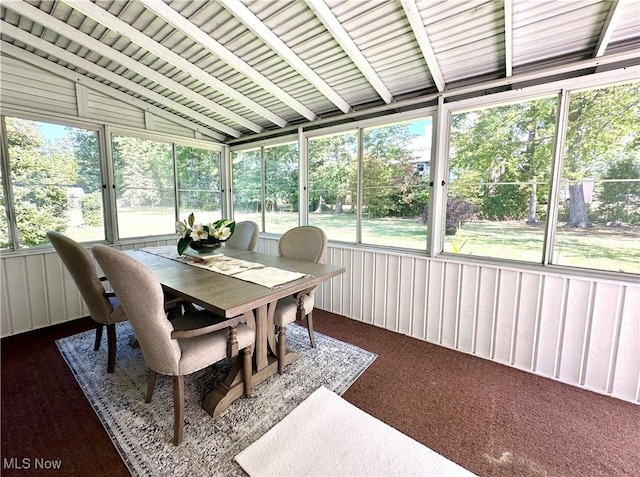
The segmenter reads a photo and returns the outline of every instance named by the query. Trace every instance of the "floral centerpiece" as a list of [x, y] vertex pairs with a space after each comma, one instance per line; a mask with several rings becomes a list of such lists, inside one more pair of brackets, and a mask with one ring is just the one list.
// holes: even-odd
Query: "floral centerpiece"
[[176, 222], [176, 233], [178, 237], [177, 250], [179, 255], [183, 254], [187, 247], [191, 246], [194, 250], [201, 250], [206, 249], [211, 250], [217, 248], [233, 234], [235, 227], [235, 222], [227, 219], [223, 219], [207, 224], [195, 224], [195, 218], [192, 212], [186, 220]]

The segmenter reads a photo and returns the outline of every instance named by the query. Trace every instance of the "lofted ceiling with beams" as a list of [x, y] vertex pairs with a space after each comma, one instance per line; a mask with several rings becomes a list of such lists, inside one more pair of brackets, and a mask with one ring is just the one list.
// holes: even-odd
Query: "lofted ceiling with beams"
[[128, 97], [176, 115], [198, 125], [212, 137], [223, 142], [327, 118], [338, 119], [374, 108], [399, 109], [413, 99], [491, 87], [508, 88], [544, 76], [573, 74], [638, 62], [640, 42], [640, 0], [147, 0], [117, 1], [97, 0], [1, 0], [1, 53], [55, 72], [62, 71], [108, 88], [117, 98]]

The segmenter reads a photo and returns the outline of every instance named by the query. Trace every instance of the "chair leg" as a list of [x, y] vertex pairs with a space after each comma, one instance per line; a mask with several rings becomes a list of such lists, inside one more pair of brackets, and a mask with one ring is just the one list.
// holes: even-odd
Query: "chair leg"
[[107, 332], [108, 346], [108, 352], [107, 373], [114, 373], [116, 354], [116, 331], [115, 324], [106, 325]]
[[96, 331], [94, 347], [94, 351], [98, 351], [100, 347], [104, 325], [101, 323], [96, 323]]
[[312, 347], [312, 348], [316, 348], [315, 336], [314, 334], [313, 321], [312, 312], [310, 312], [307, 316], [308, 333]]
[[177, 446], [181, 443], [183, 438], [184, 418], [184, 379], [183, 375], [173, 376], [173, 387], [174, 409], [174, 433], [173, 444]]
[[283, 375], [284, 369], [284, 359], [286, 352], [286, 326], [280, 326], [279, 329], [277, 348], [278, 360], [278, 373]]
[[252, 346], [247, 346], [242, 350], [243, 370], [244, 394], [247, 398], [251, 397], [252, 389]]
[[154, 370], [150, 369], [149, 370], [148, 381], [146, 399], [145, 397], [145, 402], [147, 403], [151, 402], [155, 387], [156, 380], [157, 374]]

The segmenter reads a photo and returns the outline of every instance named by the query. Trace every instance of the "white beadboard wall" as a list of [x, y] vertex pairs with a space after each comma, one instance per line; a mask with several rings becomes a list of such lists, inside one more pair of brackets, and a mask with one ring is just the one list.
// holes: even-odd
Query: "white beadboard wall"
[[[317, 307], [328, 311], [576, 386], [640, 404], [640, 283], [592, 279], [562, 274], [556, 271], [521, 269], [487, 264], [450, 262], [446, 260], [331, 245], [328, 252], [326, 263], [344, 266], [347, 272], [320, 286], [316, 298]], [[4, 337], [89, 315], [74, 283], [54, 251], [47, 249], [40, 253], [6, 254], [1, 257], [1, 330]], [[277, 254], [277, 239], [261, 237], [257, 249], [261, 253]], [[170, 240], [129, 243], [119, 248], [126, 249], [174, 243]]]
[[[341, 315], [572, 385], [640, 404], [640, 283], [583, 277], [544, 269], [536, 270], [479, 263], [464, 263], [382, 251], [374, 251], [350, 247], [329, 246], [326, 263], [345, 266], [344, 274], [320, 286], [316, 298], [316, 307]], [[265, 253], [277, 254], [277, 240], [260, 239], [259, 250]]]

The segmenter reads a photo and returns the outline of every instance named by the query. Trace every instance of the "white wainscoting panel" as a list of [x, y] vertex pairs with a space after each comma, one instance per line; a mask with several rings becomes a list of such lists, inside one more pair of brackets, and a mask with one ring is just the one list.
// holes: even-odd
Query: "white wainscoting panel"
[[[43, 248], [41, 254], [36, 250], [23, 253], [4, 253], [0, 258], [1, 308], [2, 316], [0, 321], [2, 337], [21, 333], [87, 316], [89, 312], [72, 278], [53, 249]], [[165, 245], [175, 241], [148, 241], [132, 243], [115, 248], [122, 249], [142, 248], [146, 246]]]
[[316, 303], [319, 308], [536, 374], [640, 404], [640, 283], [592, 278], [562, 273], [556, 270], [536, 270], [477, 263], [448, 262], [442, 259], [431, 259], [396, 253], [331, 246], [326, 261], [347, 268], [346, 274], [319, 287]]
[[[346, 267], [346, 273], [319, 286], [316, 296], [316, 305], [324, 310], [576, 386], [640, 404], [640, 283], [590, 278], [553, 271], [525, 269], [480, 263], [463, 263], [374, 250], [331, 245], [325, 262]], [[4, 254], [1, 258], [1, 329], [3, 337], [86, 316], [88, 312], [71, 278], [52, 249], [43, 249], [42, 253]], [[277, 237], [260, 237], [257, 248], [259, 252], [276, 255], [278, 251]], [[175, 243], [171, 240], [128, 243], [117, 248], [128, 249]]]

